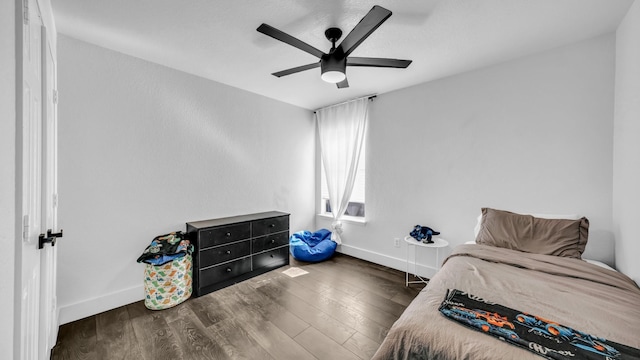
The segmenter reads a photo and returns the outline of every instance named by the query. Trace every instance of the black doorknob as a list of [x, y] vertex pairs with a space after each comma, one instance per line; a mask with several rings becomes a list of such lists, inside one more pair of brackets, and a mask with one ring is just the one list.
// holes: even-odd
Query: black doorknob
[[63, 235], [63, 230], [61, 229], [59, 233], [53, 233], [51, 229], [48, 229], [47, 232], [46, 237], [45, 234], [40, 234], [39, 237], [38, 249], [42, 249], [43, 248], [45, 243], [51, 243], [52, 246], [55, 246], [56, 240], [58, 237], [62, 237]]

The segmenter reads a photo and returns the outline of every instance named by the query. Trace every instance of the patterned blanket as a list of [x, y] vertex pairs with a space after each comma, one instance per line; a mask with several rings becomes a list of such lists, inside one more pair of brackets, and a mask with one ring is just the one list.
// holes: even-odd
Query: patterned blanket
[[604, 339], [540, 317], [503, 306], [456, 289], [448, 292], [439, 309], [443, 315], [462, 324], [533, 352], [548, 359], [592, 359], [596, 360], [621, 359], [640, 359], [640, 350]]

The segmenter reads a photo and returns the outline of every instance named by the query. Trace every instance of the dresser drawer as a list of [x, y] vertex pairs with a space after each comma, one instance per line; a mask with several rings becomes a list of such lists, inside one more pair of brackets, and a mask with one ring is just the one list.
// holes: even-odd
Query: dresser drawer
[[255, 269], [267, 267], [272, 267], [278, 266], [284, 264], [288, 261], [289, 252], [289, 248], [287, 245], [286, 247], [282, 247], [272, 250], [264, 252], [259, 254], [253, 255], [253, 268]]
[[227, 243], [250, 238], [251, 231], [251, 227], [249, 222], [237, 224], [203, 230], [200, 230], [199, 234], [200, 238], [199, 248], [202, 249]]
[[202, 268], [247, 256], [251, 255], [251, 243], [248, 239], [240, 242], [208, 248], [200, 251], [199, 254], [199, 266]]
[[255, 237], [266, 235], [279, 232], [284, 231], [289, 229], [289, 216], [283, 216], [258, 220], [257, 220], [252, 223], [252, 236]]
[[240, 259], [205, 269], [200, 271], [199, 286], [201, 288], [236, 277], [251, 271], [251, 257], [246, 257], [241, 259]]
[[252, 252], [256, 253], [275, 248], [283, 246], [288, 244], [289, 240], [289, 233], [288, 231], [260, 237], [252, 239]]

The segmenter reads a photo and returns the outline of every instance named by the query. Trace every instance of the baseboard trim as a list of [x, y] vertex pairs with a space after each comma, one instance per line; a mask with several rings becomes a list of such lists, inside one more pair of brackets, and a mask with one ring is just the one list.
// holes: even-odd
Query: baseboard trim
[[144, 299], [144, 289], [143, 284], [109, 294], [89, 299], [72, 304], [61, 306], [59, 308], [59, 315], [58, 319], [60, 325], [68, 323], [110, 310], [135, 302], [139, 301]]
[[[336, 251], [348, 255], [364, 260], [395, 269], [404, 272], [407, 270], [407, 262], [405, 258], [397, 258], [372, 251], [349, 245], [342, 244], [338, 246]], [[437, 269], [431, 266], [418, 263], [415, 269], [416, 272], [423, 277], [430, 278], [437, 272]], [[414, 270], [413, 264], [410, 264], [410, 268], [413, 272]]]

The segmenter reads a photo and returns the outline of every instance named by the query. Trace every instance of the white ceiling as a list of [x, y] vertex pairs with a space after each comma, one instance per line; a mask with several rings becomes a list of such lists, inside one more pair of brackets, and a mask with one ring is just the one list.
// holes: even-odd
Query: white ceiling
[[[370, 94], [379, 94], [505, 61], [614, 31], [634, 0], [358, 0], [351, 1], [283, 0], [51, 0], [58, 32], [82, 40], [166, 66], [308, 109], [313, 109]], [[331, 45], [323, 35], [327, 27], [340, 27], [346, 35], [375, 4], [393, 11], [393, 15], [354, 51], [352, 56], [410, 59], [414, 62], [406, 69], [347, 67], [350, 88], [337, 90], [336, 85], [322, 82], [318, 68], [280, 78], [272, 76], [273, 72], [314, 62], [318, 59], [302, 51], [257, 32], [256, 27], [265, 22], [327, 53]]]

